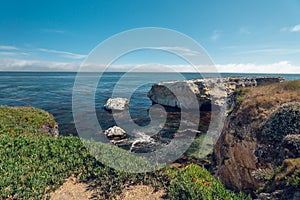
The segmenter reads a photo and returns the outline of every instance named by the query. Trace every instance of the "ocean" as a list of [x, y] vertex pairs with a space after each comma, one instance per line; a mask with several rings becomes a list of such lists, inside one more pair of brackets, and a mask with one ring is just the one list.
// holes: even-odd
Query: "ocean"
[[[43, 109], [52, 114], [59, 125], [60, 135], [77, 135], [72, 113], [72, 92], [77, 73], [75, 72], [0, 72], [0, 105], [11, 106], [31, 106]], [[115, 86], [125, 94], [134, 89], [130, 101], [130, 112], [132, 119], [140, 125], [149, 123], [149, 118], [147, 110], [152, 104], [151, 100], [147, 97], [147, 93], [150, 89], [152, 84], [163, 81], [168, 81], [182, 79], [188, 79], [201, 78], [202, 76], [197, 73], [183, 73], [179, 75], [175, 73], [134, 73], [126, 74], [126, 81], [122, 81], [123, 73], [108, 72], [102, 74], [95, 93], [95, 106], [99, 123], [104, 131], [115, 124], [112, 115], [104, 110], [103, 106], [108, 98], [112, 96], [114, 91]], [[270, 74], [267, 76], [281, 76], [288, 80], [300, 79], [300, 74], [293, 75], [281, 74], [274, 75]], [[222, 77], [245, 76], [266, 76], [266, 74], [230, 74], [221, 74]], [[96, 76], [96, 73], [83, 73], [88, 82], [92, 76]]]

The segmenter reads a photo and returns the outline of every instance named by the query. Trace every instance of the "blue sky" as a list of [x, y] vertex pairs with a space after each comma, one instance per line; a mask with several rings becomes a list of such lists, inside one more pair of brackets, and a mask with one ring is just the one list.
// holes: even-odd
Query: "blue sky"
[[[1, 1], [0, 14], [0, 70], [75, 70], [94, 47], [104, 40], [120, 32], [135, 28], [148, 27], [160, 27], [172, 29], [185, 34], [197, 41], [208, 53], [214, 62], [221, 71], [238, 72], [270, 72], [300, 73], [300, 0], [244, 0], [236, 1], [232, 0], [224, 1], [209, 0], [197, 1], [193, 0], [189, 1], [169, 0], [104, 1], [99, 0], [89, 1], [29, 0], [23, 1], [13, 0]], [[119, 64], [127, 64], [151, 62], [176, 65], [177, 59], [162, 53], [151, 53], [147, 52], [130, 56], [126, 59], [120, 59]]]

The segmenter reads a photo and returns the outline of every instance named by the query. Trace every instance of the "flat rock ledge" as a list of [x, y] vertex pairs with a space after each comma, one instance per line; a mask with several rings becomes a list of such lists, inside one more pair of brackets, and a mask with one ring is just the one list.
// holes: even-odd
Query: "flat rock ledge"
[[[200, 107], [211, 106], [222, 107], [227, 104], [227, 109], [231, 107], [234, 101], [234, 93], [238, 88], [249, 87], [255, 87], [261, 85], [275, 83], [284, 81], [283, 77], [228, 77], [226, 78], [214, 78], [198, 79], [178, 81], [163, 82], [159, 83], [153, 85], [151, 89], [148, 93], [148, 97], [151, 99], [154, 104], [159, 104], [168, 107], [194, 109], [196, 105]], [[198, 101], [195, 105], [195, 99]]]
[[123, 98], [117, 97], [119, 98], [109, 98], [104, 106], [105, 109], [109, 111], [121, 111], [128, 110], [129, 108], [129, 100], [127, 98]]

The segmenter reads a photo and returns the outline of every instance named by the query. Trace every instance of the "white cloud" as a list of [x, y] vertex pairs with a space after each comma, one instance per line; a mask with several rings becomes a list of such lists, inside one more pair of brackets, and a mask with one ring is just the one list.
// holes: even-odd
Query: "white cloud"
[[42, 52], [57, 54], [62, 57], [74, 59], [83, 59], [87, 56], [85, 55], [79, 54], [63, 51], [54, 50], [50, 49], [41, 48], [37, 49]]
[[217, 30], [215, 30], [212, 34], [210, 38], [212, 41], [216, 41], [220, 38], [221, 34], [221, 31]]
[[[112, 65], [107, 68], [103, 65], [99, 64], [85, 63], [82, 69], [84, 71], [103, 71], [105, 70], [115, 72], [126, 72], [132, 70], [142, 72], [208, 72], [231, 73], [257, 73], [292, 74], [300, 74], [300, 66], [294, 65], [287, 61], [278, 62], [269, 64], [240, 63], [221, 64], [217, 64], [214, 66], [197, 66], [195, 67], [191, 65], [168, 65], [156, 63], [138, 64], [116, 64]], [[0, 71], [75, 71], [79, 70], [80, 63], [76, 62], [72, 63], [68, 62], [56, 62], [46, 61], [32, 60], [10, 59], [0, 59]]]
[[80, 63], [76, 63], [58, 62], [45, 61], [35, 60], [28, 60], [16, 59], [0, 58], [0, 71], [76, 71], [79, 67]]
[[297, 25], [291, 28], [291, 32], [300, 32], [300, 24]]
[[0, 56], [28, 56], [31, 54], [23, 52], [18, 52], [4, 51], [0, 51]]
[[[229, 73], [261, 73], [284, 74], [300, 74], [300, 66], [296, 66], [287, 61], [278, 62], [269, 64], [240, 63], [238, 64], [233, 63], [231, 64], [217, 64], [213, 66], [203, 65], [199, 66], [185, 65], [186, 64], [180, 65], [168, 65], [155, 63], [141, 64], [124, 64], [114, 65], [108, 66], [110, 67], [105, 70], [118, 72], [122, 71], [125, 72], [133, 69], [139, 72], [201, 72], [206, 72]], [[106, 67], [99, 65], [94, 65], [94, 70], [98, 71], [102, 71]], [[86, 68], [89, 72], [89, 67], [93, 65], [87, 65]]]
[[260, 53], [274, 55], [283, 55], [294, 54], [298, 54], [300, 53], [300, 49], [292, 49], [276, 48], [266, 48], [264, 49], [257, 49], [246, 51], [239, 52], [236, 54], [255, 54]]
[[200, 54], [198, 51], [195, 51], [185, 47], [169, 46], [171, 47], [164, 46], [166, 47], [161, 46], [163, 47], [151, 47], [151, 49], [161, 50], [166, 51], [174, 51], [179, 53], [183, 55], [192, 56], [196, 56]]
[[21, 49], [15, 46], [0, 45], [0, 56], [27, 56], [31, 54], [24, 52], [22, 52], [19, 50]]
[[17, 50], [20, 49], [14, 46], [12, 46], [0, 45], [0, 50]]
[[251, 63], [241, 64], [229, 64], [221, 65], [217, 64], [216, 66], [219, 72], [239, 73], [265, 73], [284, 74], [300, 74], [300, 66], [296, 66], [287, 61], [280, 61], [282, 62], [278, 62], [269, 64], [255, 64]]
[[292, 27], [285, 27], [281, 29], [281, 31], [296, 32], [300, 32], [300, 24], [298, 24]]

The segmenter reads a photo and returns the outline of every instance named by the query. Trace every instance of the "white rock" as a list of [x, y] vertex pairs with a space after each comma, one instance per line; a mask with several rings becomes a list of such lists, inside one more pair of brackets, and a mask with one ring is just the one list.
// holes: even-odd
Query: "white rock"
[[121, 111], [129, 109], [129, 100], [126, 98], [109, 98], [104, 106], [105, 109], [111, 111]]
[[115, 140], [122, 139], [126, 137], [126, 133], [125, 130], [124, 130], [121, 128], [117, 126], [114, 126], [110, 128], [106, 130], [105, 130], [104, 134], [108, 137], [107, 138]]

